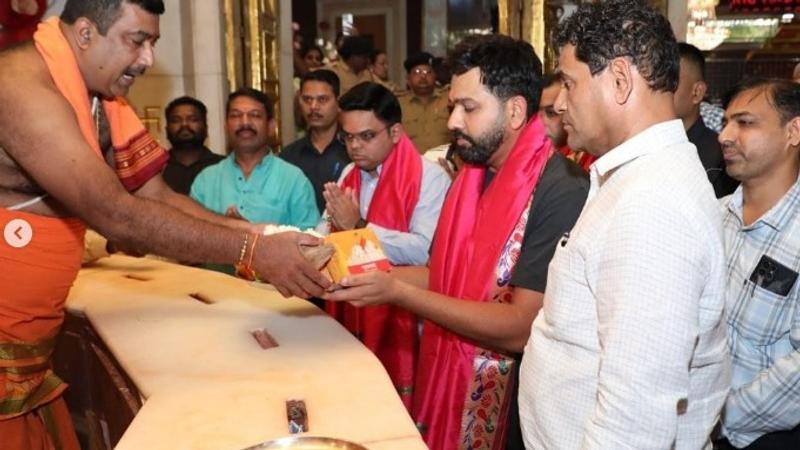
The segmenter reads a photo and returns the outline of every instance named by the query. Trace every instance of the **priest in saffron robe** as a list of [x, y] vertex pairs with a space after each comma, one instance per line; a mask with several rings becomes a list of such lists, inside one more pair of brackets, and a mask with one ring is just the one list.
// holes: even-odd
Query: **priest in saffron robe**
[[250, 259], [262, 278], [272, 281], [282, 292], [304, 296], [321, 295], [329, 283], [302, 257], [298, 243], [318, 244], [318, 240], [295, 233], [275, 238], [263, 236], [256, 247], [254, 237], [259, 227], [213, 214], [168, 188], [159, 175], [167, 158], [164, 149], [149, 135], [124, 97], [137, 76], [153, 63], [153, 46], [159, 35], [159, 16], [165, 10], [161, 0], [67, 0], [61, 18], [52, 17], [39, 25], [32, 42], [22, 43], [0, 53], [0, 227], [6, 230], [0, 243], [0, 446], [4, 449], [75, 449], [79, 447], [62, 394], [66, 386], [50, 369], [50, 359], [64, 316], [64, 301], [80, 267], [86, 223], [112, 239], [143, 250], [186, 260], [231, 263]]

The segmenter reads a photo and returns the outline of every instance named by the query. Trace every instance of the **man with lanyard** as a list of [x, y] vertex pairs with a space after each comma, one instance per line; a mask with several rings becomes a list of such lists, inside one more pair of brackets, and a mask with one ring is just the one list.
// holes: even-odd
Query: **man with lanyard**
[[453, 109], [447, 126], [453, 131], [458, 154], [465, 162], [448, 194], [438, 224], [428, 267], [395, 268], [391, 273], [373, 273], [349, 277], [341, 283], [348, 288], [328, 295], [329, 300], [348, 301], [357, 306], [388, 304], [406, 309], [424, 318], [414, 395], [413, 416], [429, 447], [435, 450], [462, 448], [506, 449], [508, 437], [520, 431], [509, 419], [515, 394], [517, 355], [526, 343], [531, 323], [540, 308], [547, 281], [547, 267], [558, 239], [573, 226], [589, 189], [584, 171], [555, 151], [537, 114], [541, 89], [541, 64], [530, 45], [502, 35], [468, 37], [454, 49], [450, 65], [454, 74], [449, 94]]
[[[165, 9], [161, 0], [67, 0], [61, 19], [53, 18], [41, 23], [32, 41], [0, 53], [0, 205], [0, 223], [4, 231], [0, 247], [0, 430], [2, 448], [43, 449], [60, 444], [63, 449], [79, 448], [61, 395], [66, 387], [49, 369], [49, 359], [64, 316], [64, 301], [79, 269], [86, 223], [112, 240], [168, 257], [199, 262], [251, 263], [256, 272], [286, 295], [319, 296], [329, 284], [303, 257], [298, 244], [318, 244], [318, 240], [295, 233], [258, 237], [260, 228], [208, 213], [191, 200], [168, 189], [160, 175], [167, 154], [145, 130], [124, 97], [137, 76], [153, 64], [153, 47], [159, 35], [159, 16]], [[115, 164], [116, 172], [102, 159], [104, 155]]]
[[[451, 180], [440, 166], [421, 157], [403, 129], [401, 109], [396, 97], [384, 86], [374, 83], [361, 83], [340, 98], [340, 132], [353, 163], [346, 167], [339, 183], [329, 183], [325, 188], [326, 210], [325, 217], [335, 231], [368, 227], [375, 233], [392, 265], [420, 265], [428, 262], [428, 252], [444, 198]], [[345, 304], [329, 303], [327, 310], [363, 341], [381, 360], [406, 404], [410, 409], [417, 338], [416, 319], [406, 311], [384, 306], [360, 309]]]
[[754, 79], [739, 83], [729, 96], [724, 120], [726, 124], [719, 137], [728, 174], [742, 184], [733, 194], [721, 200], [728, 273], [727, 296], [729, 345], [733, 363], [732, 389], [725, 403], [722, 432], [726, 439], [716, 445], [721, 450], [743, 449], [754, 450], [791, 449], [800, 448], [800, 305], [800, 205], [800, 85], [787, 80]]

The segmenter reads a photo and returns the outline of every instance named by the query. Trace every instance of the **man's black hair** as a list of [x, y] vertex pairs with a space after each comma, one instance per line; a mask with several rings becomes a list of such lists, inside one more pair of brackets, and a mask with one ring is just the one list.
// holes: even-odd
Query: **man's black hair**
[[745, 79], [732, 88], [725, 97], [724, 104], [726, 109], [733, 100], [746, 91], [755, 90], [762, 90], [766, 95], [767, 101], [777, 112], [783, 125], [795, 118], [800, 116], [800, 84], [790, 80], [775, 78], [765, 78], [755, 77]]
[[546, 73], [542, 78], [542, 85], [543, 89], [548, 88], [553, 85], [560, 84], [562, 79], [556, 74], [552, 73]]
[[122, 4], [125, 3], [136, 5], [148, 12], [155, 15], [160, 15], [164, 13], [165, 8], [162, 0], [67, 0], [66, 4], [60, 17], [63, 22], [67, 24], [74, 24], [77, 19], [81, 17], [85, 17], [92, 21], [97, 27], [101, 35], [105, 35], [110, 28], [121, 16]]
[[362, 56], [370, 58], [374, 50], [372, 43], [368, 38], [361, 36], [347, 36], [344, 41], [341, 47], [338, 51], [344, 61], [353, 56]]
[[239, 97], [248, 97], [262, 104], [267, 112], [267, 118], [271, 120], [274, 116], [274, 108], [272, 100], [264, 93], [258, 90], [248, 87], [243, 87], [230, 94], [226, 104], [226, 116], [230, 111], [230, 106], [233, 101], [234, 100]]
[[324, 57], [324, 54], [322, 50], [319, 46], [312, 44], [305, 44], [301, 47], [300, 54], [301, 58], [303, 58], [309, 53], [312, 51], [315, 51], [319, 53], [321, 57]]
[[370, 111], [374, 113], [376, 117], [388, 126], [391, 126], [402, 121], [402, 114], [400, 105], [395, 95], [381, 84], [370, 82], [363, 82], [352, 88], [339, 99], [340, 108], [342, 112], [353, 111]]
[[334, 93], [334, 96], [338, 98], [340, 91], [340, 81], [338, 76], [333, 71], [326, 69], [320, 69], [308, 72], [301, 78], [300, 88], [302, 88], [307, 81], [317, 81], [326, 83], [330, 85]]
[[700, 80], [705, 80], [705, 57], [700, 49], [691, 44], [680, 42], [678, 46], [679, 55], [680, 59], [684, 60], [693, 66], [698, 73]]
[[193, 107], [197, 109], [201, 116], [204, 123], [207, 121], [207, 107], [199, 100], [195, 98], [188, 96], [183, 96], [177, 98], [173, 100], [166, 106], [165, 111], [165, 117], [169, 120], [170, 115], [176, 107], [184, 105], [188, 105]]
[[576, 11], [561, 22], [555, 29], [553, 35], [553, 46], [559, 54], [565, 45], [574, 45], [577, 60], [587, 64], [592, 75], [596, 75], [605, 69], [613, 59], [627, 56], [653, 91], [676, 92], [679, 76], [679, 62], [678, 47], [670, 24], [663, 15], [640, 0], [611, 0], [603, 2], [581, 4]]
[[527, 102], [526, 118], [531, 118], [538, 109], [542, 88], [542, 64], [530, 44], [502, 35], [473, 35], [465, 38], [456, 46], [447, 64], [453, 75], [461, 75], [476, 67], [480, 69], [482, 84], [495, 96], [503, 102], [515, 96], [522, 96]]
[[410, 56], [405, 60], [403, 64], [405, 69], [407, 73], [410, 73], [413, 68], [420, 65], [427, 65], [433, 68], [433, 62], [434, 58], [433, 55], [427, 52], [419, 52]]

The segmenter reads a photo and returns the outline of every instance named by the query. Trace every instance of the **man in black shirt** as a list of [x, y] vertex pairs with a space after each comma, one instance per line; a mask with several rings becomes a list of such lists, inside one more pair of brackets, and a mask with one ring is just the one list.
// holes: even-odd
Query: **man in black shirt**
[[188, 196], [193, 181], [203, 169], [222, 160], [224, 156], [214, 153], [204, 145], [207, 135], [207, 107], [197, 99], [187, 96], [174, 99], [167, 107], [165, 113], [167, 123], [166, 130], [168, 139], [172, 147], [169, 152], [169, 159], [162, 174], [164, 180], [174, 191]]
[[721, 149], [718, 140], [718, 134], [705, 125], [700, 115], [700, 105], [707, 91], [707, 86], [704, 78], [705, 60], [701, 51], [695, 46], [684, 43], [679, 43], [680, 65], [680, 73], [679, 84], [674, 96], [674, 102], [676, 114], [683, 122], [688, 138], [697, 148], [700, 160], [714, 189], [716, 197], [720, 198], [733, 192], [739, 183], [727, 175]]
[[[326, 300], [347, 300], [358, 306], [387, 303], [408, 309], [426, 320], [421, 340], [414, 394], [413, 416], [431, 450], [453, 448], [452, 443], [499, 442], [504, 434], [510, 449], [522, 446], [516, 402], [516, 366], [515, 361], [528, 339], [532, 322], [542, 306], [548, 266], [559, 240], [576, 222], [588, 194], [588, 175], [549, 145], [541, 120], [536, 116], [542, 88], [541, 64], [530, 45], [501, 35], [467, 37], [454, 49], [450, 66], [454, 72], [448, 98], [453, 106], [448, 124], [459, 156], [467, 163], [451, 187], [437, 227], [428, 267], [394, 267], [390, 274], [375, 272], [348, 277], [340, 283], [346, 288], [327, 295]], [[486, 380], [498, 374], [497, 379], [471, 391], [463, 386], [474, 380]]]
[[337, 139], [339, 108], [338, 104], [339, 88], [339, 79], [335, 73], [325, 68], [310, 72], [303, 76], [299, 95], [301, 111], [309, 129], [308, 135], [290, 144], [283, 149], [279, 156], [288, 162], [300, 168], [312, 184], [320, 214], [325, 210], [325, 201], [322, 195], [325, 183], [337, 181], [343, 169], [350, 161], [344, 144]]

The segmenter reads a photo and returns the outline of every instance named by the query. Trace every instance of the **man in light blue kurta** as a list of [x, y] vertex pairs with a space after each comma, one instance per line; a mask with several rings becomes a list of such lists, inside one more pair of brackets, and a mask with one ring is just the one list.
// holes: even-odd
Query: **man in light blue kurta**
[[226, 131], [232, 153], [224, 160], [203, 170], [194, 181], [190, 196], [214, 212], [242, 217], [252, 222], [291, 225], [302, 229], [313, 228], [320, 219], [312, 185], [300, 169], [274, 156], [268, 147], [267, 143], [274, 126], [271, 100], [261, 92], [246, 88], [231, 94], [227, 104]]
[[204, 169], [193, 183], [191, 190], [191, 196], [207, 208], [224, 215], [232, 205], [242, 217], [252, 222], [291, 225], [303, 229], [316, 227], [319, 217], [312, 185], [300, 169], [269, 153], [254, 168], [249, 177], [245, 178], [244, 173], [236, 161], [235, 153], [231, 153], [227, 158], [217, 164]]

